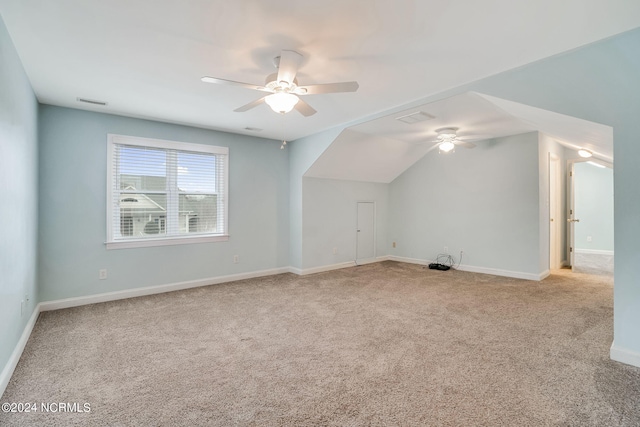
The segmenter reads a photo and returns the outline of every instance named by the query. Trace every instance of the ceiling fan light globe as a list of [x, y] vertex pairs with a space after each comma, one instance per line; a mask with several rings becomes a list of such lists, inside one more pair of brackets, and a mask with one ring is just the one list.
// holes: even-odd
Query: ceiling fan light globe
[[447, 153], [451, 151], [455, 148], [455, 144], [453, 142], [449, 141], [445, 141], [439, 144], [439, 149], [442, 153], [443, 152]]
[[280, 92], [269, 95], [265, 98], [265, 102], [269, 105], [271, 109], [275, 112], [283, 114], [290, 112], [295, 106], [298, 102], [299, 98], [293, 94]]

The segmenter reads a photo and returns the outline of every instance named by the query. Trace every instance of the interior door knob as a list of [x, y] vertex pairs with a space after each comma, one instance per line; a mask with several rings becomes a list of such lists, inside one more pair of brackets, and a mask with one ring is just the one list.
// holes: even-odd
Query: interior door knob
[[580, 222], [580, 220], [578, 219], [569, 219], [566, 221], [571, 222]]

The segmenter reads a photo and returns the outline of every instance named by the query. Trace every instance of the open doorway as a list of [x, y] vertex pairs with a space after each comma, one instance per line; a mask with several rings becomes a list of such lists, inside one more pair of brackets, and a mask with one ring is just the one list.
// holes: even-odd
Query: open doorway
[[571, 265], [574, 272], [605, 275], [613, 275], [614, 258], [613, 215], [614, 211], [613, 202], [613, 170], [611, 164], [597, 160], [577, 161], [569, 163], [569, 203], [570, 207], [568, 212], [569, 246]]
[[563, 263], [564, 255], [562, 249], [562, 223], [563, 219], [562, 210], [562, 176], [560, 158], [553, 153], [549, 153], [549, 218], [550, 222], [549, 227], [549, 241], [550, 245], [549, 252], [549, 268], [552, 270], [561, 268]]

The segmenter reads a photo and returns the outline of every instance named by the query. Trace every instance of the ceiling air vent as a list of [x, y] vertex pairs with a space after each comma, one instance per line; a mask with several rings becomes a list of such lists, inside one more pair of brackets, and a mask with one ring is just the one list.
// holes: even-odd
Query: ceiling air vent
[[261, 128], [251, 127], [245, 127], [244, 129], [248, 131], [257, 132], [263, 131], [262, 130]]
[[102, 101], [92, 100], [84, 98], [77, 98], [77, 101], [80, 102], [96, 105], [102, 106], [106, 106], [109, 104], [106, 102]]
[[395, 119], [404, 123], [411, 124], [434, 119], [435, 117], [427, 113], [420, 111], [401, 116]]

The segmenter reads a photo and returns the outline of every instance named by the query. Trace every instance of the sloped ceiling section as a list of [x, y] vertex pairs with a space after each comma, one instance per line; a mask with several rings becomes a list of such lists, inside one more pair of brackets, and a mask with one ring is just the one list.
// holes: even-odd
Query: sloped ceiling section
[[516, 117], [519, 121], [527, 126], [537, 130], [550, 136], [560, 143], [568, 148], [576, 150], [583, 148], [591, 150], [595, 157], [613, 163], [613, 128], [608, 126], [530, 106], [482, 94], [477, 94], [508, 114]]
[[438, 155], [435, 138], [437, 129], [448, 127], [459, 128], [457, 133], [461, 140], [472, 142], [536, 131], [546, 134], [569, 149], [587, 148], [593, 152], [595, 157], [613, 163], [613, 131], [611, 127], [474, 92], [463, 94], [377, 118], [345, 129], [305, 173], [306, 177], [348, 180], [381, 183], [389, 183], [425, 155]]
[[[282, 126], [275, 113], [264, 104], [240, 114], [233, 110], [259, 98], [262, 93], [248, 88], [202, 83], [202, 75], [260, 85], [275, 69], [272, 61], [285, 49], [297, 50], [304, 58], [297, 77], [302, 85], [356, 80], [360, 86], [357, 92], [310, 95], [304, 99], [319, 112], [307, 118], [296, 112], [287, 115], [287, 138], [293, 141], [419, 99], [606, 38], [640, 26], [640, 0], [547, 0], [525, 1], [493, 0], [295, 0], [206, 0], [194, 1], [158, 0], [0, 0], [0, 12], [40, 103], [164, 121], [276, 139], [282, 138]], [[78, 101], [78, 97], [108, 103], [104, 106]]]

